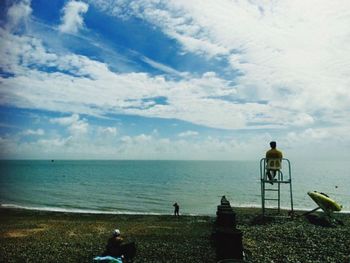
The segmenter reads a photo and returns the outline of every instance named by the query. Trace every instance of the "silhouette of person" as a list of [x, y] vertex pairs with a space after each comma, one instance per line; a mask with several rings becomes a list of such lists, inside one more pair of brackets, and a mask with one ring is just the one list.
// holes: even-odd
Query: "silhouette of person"
[[115, 258], [121, 257], [124, 263], [125, 262], [132, 262], [132, 260], [135, 256], [136, 252], [136, 247], [135, 242], [131, 242], [129, 241], [125, 242], [123, 236], [122, 238], [121, 233], [119, 229], [114, 229], [112, 237], [109, 238], [108, 241], [105, 252], [104, 251], [103, 256], [111, 256]]
[[[283, 156], [282, 152], [276, 149], [277, 144], [276, 143], [275, 141], [271, 141], [270, 144], [271, 149], [266, 152], [267, 173], [267, 175], [270, 181], [272, 181], [276, 175], [277, 172], [280, 168], [281, 160], [283, 157]], [[275, 162], [273, 164], [274, 167], [271, 166], [271, 160], [275, 160]]]
[[180, 208], [177, 202], [176, 201], [173, 205], [174, 207], [174, 216], [179, 216], [179, 210]]
[[121, 246], [123, 242], [123, 237], [122, 239], [120, 231], [119, 229], [115, 229], [113, 232], [112, 238], [111, 236], [108, 240], [108, 242], [106, 248], [106, 250], [104, 254], [110, 256], [114, 257], [118, 257], [122, 256], [122, 253]]

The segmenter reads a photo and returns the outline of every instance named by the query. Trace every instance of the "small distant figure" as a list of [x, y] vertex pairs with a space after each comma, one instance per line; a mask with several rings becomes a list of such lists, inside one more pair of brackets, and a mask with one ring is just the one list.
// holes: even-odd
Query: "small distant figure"
[[276, 143], [275, 141], [271, 141], [270, 144], [271, 149], [266, 152], [267, 173], [267, 175], [271, 184], [273, 184], [272, 182], [275, 177], [277, 172], [280, 168], [281, 164], [281, 160], [283, 157], [283, 156], [282, 152], [276, 149], [277, 144]]
[[174, 207], [174, 216], [179, 216], [179, 210], [180, 208], [177, 202], [176, 201], [173, 205]]
[[224, 194], [221, 199], [221, 205], [230, 205], [230, 203], [226, 198]]

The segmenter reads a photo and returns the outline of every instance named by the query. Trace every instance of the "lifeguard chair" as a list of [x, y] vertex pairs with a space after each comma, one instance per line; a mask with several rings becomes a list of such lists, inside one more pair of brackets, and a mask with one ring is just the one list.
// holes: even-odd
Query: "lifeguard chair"
[[[278, 213], [280, 213], [281, 199], [281, 184], [289, 184], [290, 198], [291, 211], [293, 214], [293, 201], [292, 186], [291, 165], [289, 160], [285, 158], [277, 159], [268, 158], [270, 159], [262, 158], [260, 161], [260, 173], [261, 189], [262, 211], [263, 216], [265, 216], [266, 204], [265, 206], [266, 201], [277, 201], [277, 205]], [[266, 192], [275, 192], [277, 195], [277, 197], [273, 198], [270, 197], [266, 198]], [[268, 173], [272, 173], [274, 175], [274, 179], [272, 180], [268, 177]], [[268, 184], [268, 186], [265, 185]]]

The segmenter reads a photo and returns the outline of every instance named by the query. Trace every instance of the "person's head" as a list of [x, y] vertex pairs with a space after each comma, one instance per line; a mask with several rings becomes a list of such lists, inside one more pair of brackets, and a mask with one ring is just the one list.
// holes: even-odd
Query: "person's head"
[[118, 237], [116, 236], [120, 236], [120, 230], [119, 229], [115, 229], [114, 231], [113, 229], [113, 236]]
[[275, 149], [277, 144], [276, 143], [275, 141], [271, 141], [270, 143], [270, 147], [273, 149]]

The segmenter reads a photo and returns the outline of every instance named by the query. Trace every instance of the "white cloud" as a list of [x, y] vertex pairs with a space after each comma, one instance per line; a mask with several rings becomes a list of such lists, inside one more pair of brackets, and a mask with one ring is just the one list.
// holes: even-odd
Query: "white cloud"
[[83, 2], [73, 0], [66, 3], [66, 4], [62, 10], [63, 14], [61, 18], [61, 24], [58, 29], [62, 32], [67, 33], [77, 33], [84, 25], [83, 16], [88, 10], [89, 5]]
[[89, 126], [87, 122], [83, 120], [79, 120], [71, 125], [68, 129], [69, 130], [71, 134], [79, 136], [80, 135], [86, 134], [88, 132], [88, 128]]
[[[23, 146], [23, 150], [28, 150], [28, 152], [31, 152], [32, 151], [32, 147], [38, 151], [38, 148], [41, 149], [42, 153], [48, 152], [55, 151], [61, 152], [63, 150], [64, 152], [65, 147], [71, 138], [72, 137], [67, 137], [69, 138], [59, 138], [43, 139], [39, 140], [36, 142], [29, 143], [24, 143]], [[25, 148], [29, 147], [28, 148], [28, 149]]]
[[30, 135], [41, 136], [45, 134], [45, 131], [43, 129], [31, 130], [33, 129], [29, 129], [23, 132], [25, 133], [22, 134], [26, 135]]
[[[107, 64], [74, 54], [60, 54], [49, 51], [40, 40], [34, 37], [15, 35], [0, 29], [1, 42], [0, 57], [1, 68], [16, 75], [9, 78], [1, 78], [0, 103], [18, 107], [77, 113], [67, 117], [52, 119], [52, 123], [61, 125], [70, 133], [67, 138], [58, 137], [47, 138], [29, 143], [22, 143], [14, 139], [4, 138], [0, 141], [6, 151], [28, 154], [32, 151], [41, 154], [45, 151], [64, 156], [87, 156], [90, 152], [108, 158], [211, 159], [242, 159], [259, 158], [266, 147], [262, 143], [270, 140], [274, 136], [264, 133], [271, 128], [285, 129], [278, 138], [295, 157], [302, 148], [304, 156], [322, 154], [321, 150], [349, 146], [347, 122], [350, 100], [349, 27], [349, 19], [345, 12], [348, 2], [340, 2], [336, 5], [321, 1], [311, 8], [309, 2], [262, 2], [260, 6], [244, 1], [198, 1], [162, 1], [163, 10], [159, 10], [157, 1], [118, 2], [120, 10], [129, 10], [128, 15], [135, 15], [154, 24], [181, 44], [184, 52], [192, 52], [205, 57], [226, 60], [230, 66], [222, 70], [236, 70], [241, 74], [230, 81], [221, 78], [212, 71], [195, 77], [189, 73], [183, 73], [144, 57], [144, 62], [166, 73], [179, 76], [180, 80], [168, 80], [163, 76], [151, 76], [145, 73], [128, 73], [122, 74], [111, 71]], [[78, 114], [103, 116], [108, 113], [126, 114], [184, 120], [195, 124], [224, 129], [261, 129], [261, 135], [239, 140], [234, 137], [222, 139], [209, 137], [202, 140], [197, 132], [190, 131], [180, 134], [177, 141], [163, 138], [158, 134], [118, 137], [119, 131], [114, 127], [94, 128]], [[83, 25], [84, 4], [78, 3], [73, 9], [68, 2], [60, 30], [67, 32], [77, 32]], [[148, 98], [165, 97], [167, 102], [160, 105]], [[40, 69], [47, 67], [58, 68], [56, 72], [50, 73]], [[321, 124], [328, 124], [328, 128], [314, 128]], [[196, 136], [196, 142], [190, 141], [191, 136]], [[91, 135], [101, 135], [92, 141]], [[28, 8], [23, 17], [30, 16]]]
[[[45, 138], [35, 137], [29, 142], [24, 140], [26, 135], [22, 132], [5, 136], [0, 136], [0, 158], [46, 158], [53, 159], [60, 158], [64, 159], [75, 158], [89, 159], [94, 158], [107, 159], [175, 159], [242, 160], [259, 160], [268, 148], [268, 142], [274, 139], [287, 158], [294, 160], [313, 158], [313, 160], [322, 159], [332, 160], [336, 159], [348, 160], [348, 150], [350, 146], [350, 141], [349, 137], [350, 127], [332, 128], [310, 128], [303, 130], [291, 132], [277, 136], [275, 134], [250, 132], [244, 133], [234, 133], [230, 136], [220, 137], [203, 137], [190, 130], [187, 134], [196, 136], [196, 141], [186, 136], [178, 137], [178, 139], [162, 137], [158, 133], [153, 131], [149, 134], [144, 133], [134, 136], [117, 136], [115, 127], [108, 127], [96, 126], [91, 128], [89, 133], [61, 135], [54, 133], [47, 132]], [[64, 127], [69, 128], [72, 122], [64, 122]]]
[[29, 0], [24, 0], [13, 4], [7, 11], [7, 16], [8, 22], [6, 26], [8, 30], [12, 30], [17, 28], [18, 26], [22, 25], [26, 25], [27, 21], [32, 13], [32, 9], [30, 5], [31, 1]]
[[74, 123], [78, 122], [80, 117], [79, 116], [78, 114], [73, 114], [73, 115], [65, 117], [53, 118], [49, 121], [52, 123], [61, 124], [59, 125], [67, 126], [72, 125]]
[[325, 140], [329, 140], [333, 137], [332, 130], [334, 131], [334, 129], [316, 128], [309, 128], [300, 132], [291, 132], [287, 134], [287, 141], [300, 144], [305, 141], [310, 142], [310, 141], [315, 142], [319, 142], [319, 143]]
[[141, 58], [144, 62], [157, 69], [166, 73], [173, 75], [184, 77], [188, 76], [188, 73], [184, 72], [180, 72], [174, 69], [163, 64], [157, 62], [146, 57], [142, 56]]
[[214, 44], [210, 42], [205, 39], [199, 39], [195, 37], [191, 37], [183, 34], [179, 34], [175, 33], [171, 35], [183, 44], [186, 51], [189, 52], [194, 53], [203, 54], [211, 58], [215, 56], [221, 55], [225, 55], [229, 54], [229, 50], [226, 48], [217, 44]]
[[293, 124], [296, 126], [303, 126], [301, 127], [305, 126], [310, 125], [314, 123], [314, 118], [311, 116], [305, 113], [300, 113], [299, 115], [298, 113], [295, 119]]
[[116, 127], [99, 127], [98, 130], [98, 134], [102, 136], [111, 136], [115, 137], [118, 133], [118, 131]]
[[235, 78], [236, 97], [245, 100], [263, 100], [269, 102], [266, 109], [282, 112], [287, 115], [281, 116], [285, 123], [296, 125], [308, 125], [315, 122], [315, 114], [324, 110], [334, 115], [348, 108], [350, 97], [348, 90], [350, 83], [350, 32], [349, 1], [338, 1], [336, 5], [325, 0], [319, 1], [231, 1], [227, 0], [211, 1], [190, 1], [186, 0], [160, 1], [147, 0], [139, 1], [121, 1], [101, 0], [90, 2], [110, 14], [122, 17], [133, 16], [143, 19], [162, 29], [164, 33], [182, 43], [183, 51], [201, 54], [209, 58], [215, 57], [228, 60], [231, 68], [241, 74]]
[[[265, 95], [258, 95], [260, 89], [250, 87], [252, 102], [247, 102], [239, 97], [248, 92], [242, 91], [242, 87], [232, 86], [231, 82], [220, 78], [213, 72], [208, 72], [199, 77], [188, 75], [184, 78], [177, 81], [173, 80], [167, 80], [162, 76], [152, 77], [144, 73], [130, 73], [120, 74], [110, 71], [106, 64], [82, 56], [71, 54], [60, 56], [54, 53], [48, 52], [41, 42], [35, 38], [16, 36], [8, 33], [0, 29], [0, 33], [4, 44], [0, 52], [1, 56], [0, 61], [1, 67], [16, 74], [13, 78], [2, 78], [2, 86], [0, 90], [1, 103], [9, 103], [18, 107], [35, 108], [63, 112], [73, 112], [94, 115], [103, 115], [107, 113], [114, 113], [133, 114], [150, 117], [174, 118], [210, 127], [226, 129], [236, 129], [248, 127], [255, 128], [268, 128], [312, 125], [316, 122], [314, 113], [324, 110], [322, 116], [329, 116], [324, 121], [341, 123], [346, 115], [340, 118], [339, 112], [349, 104], [345, 104], [349, 95], [343, 94], [338, 100], [344, 101], [327, 108], [325, 104], [319, 104], [310, 109], [308, 107], [314, 101], [302, 102], [304, 97], [299, 97], [298, 93], [293, 94], [295, 100], [291, 103], [280, 95], [280, 100], [263, 103], [253, 102]], [[75, 76], [58, 72], [48, 73], [34, 69], [33, 65], [40, 67], [50, 66], [75, 75]], [[166, 104], [157, 104], [152, 100], [143, 100], [158, 97], [166, 98]], [[64, 121], [68, 121], [78, 117], [73, 115]], [[317, 100], [317, 94], [312, 98]], [[27, 65], [32, 65], [30, 70]]]
[[88, 131], [89, 125], [85, 119], [81, 120], [78, 114], [74, 114], [72, 115], [67, 117], [55, 118], [51, 119], [50, 122], [65, 126], [68, 126], [68, 130], [72, 135], [79, 136], [86, 134]]
[[179, 137], [188, 137], [197, 136], [199, 133], [195, 131], [189, 131], [191, 130], [187, 131], [186, 131], [178, 134]]
[[[3, 53], [6, 59], [1, 60], [2, 64], [16, 73], [17, 77], [3, 79], [3, 85], [0, 91], [4, 100], [18, 107], [38, 108], [63, 112], [69, 111], [90, 114], [102, 114], [108, 112], [121, 112], [127, 114], [136, 114], [151, 117], [176, 118], [212, 127], [233, 128], [242, 127], [244, 123], [240, 106], [209, 97], [229, 95], [234, 92], [228, 82], [217, 77], [212, 73], [205, 74], [199, 78], [187, 78], [180, 81], [168, 81], [163, 77], [151, 77], [144, 73], [117, 74], [110, 71], [106, 64], [91, 60], [86, 57], [74, 55], [66, 55], [60, 56], [47, 52], [41, 43], [35, 39], [4, 34], [6, 43]], [[62, 70], [71, 72], [82, 77], [76, 77], [58, 72], [49, 73], [27, 68], [27, 64], [36, 65], [43, 68], [48, 64]], [[168, 104], [162, 105], [155, 105], [153, 101], [146, 102], [143, 98], [162, 97], [169, 98]], [[205, 118], [202, 113], [205, 108], [208, 113]], [[220, 119], [216, 118], [216, 114], [227, 117]], [[10, 45], [11, 39], [16, 39], [15, 44]], [[231, 113], [229, 115], [225, 114], [226, 111]]]

